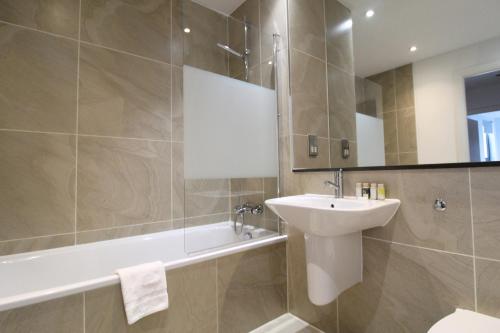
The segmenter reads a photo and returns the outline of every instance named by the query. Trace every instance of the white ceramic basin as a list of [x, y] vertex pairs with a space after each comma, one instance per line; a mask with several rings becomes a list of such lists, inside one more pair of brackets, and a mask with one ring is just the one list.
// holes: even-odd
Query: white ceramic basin
[[386, 225], [395, 214], [400, 204], [398, 199], [388, 199], [379, 201], [373, 200], [360, 200], [348, 197], [340, 199], [325, 195], [306, 194], [302, 195], [270, 199], [265, 202], [269, 208], [288, 223], [304, 232], [307, 270], [308, 294], [311, 302], [317, 305], [325, 305], [336, 299], [341, 292], [362, 281], [362, 243], [361, 230]]
[[325, 195], [306, 194], [296, 196], [284, 197], [266, 200], [266, 203], [275, 213], [288, 223], [294, 226], [307, 234], [328, 237], [343, 235], [387, 224], [395, 214], [400, 204], [399, 199], [373, 200], [364, 200], [348, 197], [340, 199]]

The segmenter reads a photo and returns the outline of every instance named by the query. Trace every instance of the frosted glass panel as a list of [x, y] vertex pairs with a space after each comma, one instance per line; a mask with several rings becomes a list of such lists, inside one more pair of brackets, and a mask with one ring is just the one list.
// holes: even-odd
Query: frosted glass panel
[[359, 113], [356, 113], [357, 138], [358, 158], [358, 166], [362, 167], [365, 166], [379, 166], [385, 164], [384, 139], [384, 134], [383, 119], [378, 118]]
[[184, 82], [184, 170], [186, 179], [267, 177], [276, 177], [278, 168], [277, 154], [277, 119], [275, 91], [262, 87], [188, 66], [183, 66]]

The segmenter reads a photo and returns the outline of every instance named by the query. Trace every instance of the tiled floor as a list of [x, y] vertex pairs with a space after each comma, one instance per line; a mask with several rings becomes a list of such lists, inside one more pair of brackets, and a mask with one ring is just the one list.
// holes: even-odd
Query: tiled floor
[[261, 326], [250, 332], [251, 333], [323, 333], [320, 330], [308, 324], [308, 323], [289, 313], [287, 313]]

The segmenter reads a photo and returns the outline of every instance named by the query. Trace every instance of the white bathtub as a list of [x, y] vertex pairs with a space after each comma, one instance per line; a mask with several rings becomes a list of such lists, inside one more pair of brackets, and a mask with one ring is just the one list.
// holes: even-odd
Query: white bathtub
[[163, 262], [166, 270], [172, 269], [259, 247], [284, 241], [287, 237], [262, 229], [249, 230], [254, 236], [253, 240], [242, 241], [234, 232], [232, 222], [222, 222], [203, 226], [193, 227], [94, 243], [6, 256], [0, 256], [0, 311], [11, 309], [119, 283], [118, 276], [114, 273], [116, 269], [159, 260]]

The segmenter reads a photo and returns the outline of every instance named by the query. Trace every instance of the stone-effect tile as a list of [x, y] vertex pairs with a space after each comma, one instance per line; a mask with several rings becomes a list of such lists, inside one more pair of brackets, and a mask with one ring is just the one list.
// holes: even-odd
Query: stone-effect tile
[[301, 51], [321, 59], [325, 60], [325, 29], [323, 0], [288, 0], [289, 18], [290, 47]]
[[230, 185], [228, 179], [186, 179], [184, 184], [185, 198], [185, 217], [191, 217], [222, 213], [230, 211]]
[[[223, 213], [197, 216], [193, 217], [189, 217], [177, 219], [173, 221], [173, 228], [175, 229], [191, 227], [204, 225], [230, 221], [231, 216], [230, 212], [225, 212]], [[197, 243], [198, 239], [186, 237], [185, 240], [187, 244], [186, 248], [191, 248], [195, 247], [198, 252], [201, 244]]]
[[0, 256], [4, 255], [8, 255], [21, 253], [34, 251], [43, 250], [54, 248], [74, 245], [74, 240], [75, 238], [73, 233], [67, 233], [69, 234], [50, 236], [33, 238], [21, 239], [9, 241], [4, 241], [0, 242]]
[[401, 153], [416, 152], [417, 150], [416, 125], [414, 108], [408, 108], [410, 109], [398, 110], [397, 112], [398, 144], [400, 155]]
[[180, 218], [184, 218], [184, 201], [185, 192], [184, 169], [184, 147], [183, 143], [173, 142], [172, 145], [172, 214], [174, 219]]
[[76, 295], [67, 297], [7, 311], [0, 312], [0, 331], [3, 333], [45, 333], [79, 333], [83, 332], [83, 298], [81, 293]]
[[171, 33], [170, 0], [157, 0], [145, 2], [132, 2], [124, 0], [82, 0], [81, 35], [82, 40], [162, 61], [170, 63], [170, 37]]
[[224, 75], [228, 74], [227, 52], [217, 46], [217, 43], [227, 44], [227, 18], [223, 15], [210, 10], [192, 1], [175, 1], [177, 8], [180, 6], [183, 8], [175, 10], [183, 12], [184, 27], [189, 27], [191, 32], [188, 34], [183, 33], [182, 37], [183, 53], [183, 64], [189, 65], [197, 68]]
[[475, 243], [475, 255], [482, 257], [500, 259], [500, 207], [498, 203], [500, 199], [500, 168], [470, 168], [471, 184], [471, 192], [473, 215], [473, 220]]
[[77, 42], [0, 23], [0, 78], [0, 90], [1, 94], [0, 103], [0, 128], [75, 133], [76, 115], [77, 59]]
[[134, 140], [87, 137], [79, 137], [78, 166], [78, 203], [77, 226], [78, 231], [88, 230], [167, 220], [171, 220], [171, 194], [170, 167], [171, 144], [166, 142], [159, 142]]
[[133, 325], [128, 325], [123, 308], [123, 302], [120, 287], [116, 286], [108, 287], [87, 292], [85, 300], [86, 332], [97, 333], [121, 332], [136, 333], [169, 333], [190, 332], [217, 333], [216, 296], [216, 268], [215, 261], [210, 261], [166, 272], [170, 305], [167, 310], [159, 312], [142, 319]]
[[50, 1], [34, 0], [0, 0], [0, 20], [40, 30], [63, 35], [74, 38], [78, 38], [79, 4], [79, 0], [54, 0]]
[[90, 231], [76, 232], [76, 243], [81, 244], [101, 241], [134, 236], [147, 234], [165, 231], [173, 229], [172, 221], [167, 221], [165, 222], [157, 222], [138, 225], [129, 226], [106, 229], [102, 229]]
[[291, 86], [293, 119], [293, 134], [300, 134], [304, 135], [313, 134], [323, 137], [328, 137], [328, 126], [327, 97], [326, 88], [327, 84], [325, 63], [314, 58], [296, 51], [291, 51]]
[[328, 91], [330, 131], [330, 138], [356, 140], [356, 109], [354, 76], [339, 70], [333, 66], [328, 65]]
[[385, 154], [385, 164], [386, 166], [390, 166], [399, 165], [399, 154], [395, 153], [388, 153], [390, 154]]
[[339, 301], [340, 331], [344, 333], [372, 333], [426, 332], [436, 322], [445, 316], [451, 313], [458, 307], [468, 309], [474, 309], [474, 283], [472, 258], [397, 245], [374, 240], [363, 239], [363, 282], [349, 289], [340, 296]]
[[[238, 205], [242, 205], [246, 203], [254, 204], [260, 204], [264, 205], [264, 183], [263, 178], [230, 178], [231, 194], [231, 201], [230, 205], [231, 209]], [[263, 213], [262, 215], [245, 215], [245, 223], [251, 225], [265, 227], [265, 217]], [[232, 221], [237, 220], [237, 216], [232, 212]]]
[[261, 39], [261, 52], [262, 62], [272, 57], [273, 53], [273, 34], [278, 33], [281, 37], [281, 42], [280, 49], [287, 49], [287, 24], [286, 17], [287, 15], [286, 0], [260, 0], [260, 17]]
[[184, 130], [183, 107], [183, 73], [182, 68], [172, 67], [172, 141], [184, 141]]
[[497, 317], [500, 317], [500, 289], [497, 287], [500, 280], [500, 263], [496, 261], [492, 261], [479, 259], [476, 259], [476, 268], [477, 290], [477, 312]]
[[400, 153], [399, 156], [399, 164], [404, 165], [417, 165], [418, 163], [418, 154], [415, 152], [411, 153]]
[[79, 133], [123, 137], [158, 139], [170, 139], [171, 125], [171, 86], [170, 82], [171, 72], [170, 65], [162, 64], [84, 44], [81, 48], [80, 55], [81, 61], [80, 70], [79, 113]]
[[405, 66], [395, 69], [395, 80], [396, 108], [398, 109], [414, 107], [414, 97], [413, 80], [412, 65], [410, 64]]
[[[311, 303], [308, 297], [307, 288], [307, 278], [305, 252], [304, 235], [297, 229], [288, 225], [288, 238], [287, 259], [288, 265], [289, 301], [289, 311], [293, 314], [301, 318], [312, 325], [320, 329], [326, 333], [337, 333], [337, 305], [336, 301], [323, 306], [317, 306]], [[323, 188], [322, 184], [319, 188]]]
[[309, 157], [308, 141], [308, 137], [301, 135], [293, 135], [293, 153], [294, 157], [293, 166], [295, 168], [330, 168], [329, 151], [329, 140], [325, 138], [318, 138], [318, 156], [314, 157]]
[[347, 22], [351, 21], [351, 14], [348, 8], [344, 7], [341, 3], [335, 0], [325, 2], [326, 36], [327, 56], [328, 63], [334, 64], [335, 65], [350, 73], [354, 73], [353, 37], [352, 32], [352, 28], [345, 28]]
[[395, 76], [394, 71], [388, 71], [366, 78], [369, 80], [380, 85], [382, 88], [383, 112], [390, 112], [396, 110]]
[[397, 137], [398, 139], [397, 120], [397, 113], [395, 112], [383, 113], [384, 138], [384, 148], [386, 154], [398, 154], [398, 144]]
[[0, 132], [0, 220], [2, 227], [0, 231], [0, 240], [16, 239], [73, 232], [74, 227], [75, 139], [72, 135], [45, 134], [18, 132]]
[[[435, 170], [406, 170], [399, 173], [392, 172], [376, 173], [370, 178], [364, 177], [370, 181], [385, 182], [390, 192], [390, 197], [401, 199], [401, 205], [393, 219], [386, 226], [367, 230], [364, 234], [372, 237], [431, 248], [467, 254], [472, 254], [472, 236], [468, 173], [468, 169], [437, 169]], [[436, 198], [442, 198], [447, 201], [448, 209], [444, 212], [434, 211], [433, 204]], [[361, 177], [362, 173], [355, 177]], [[379, 181], [382, 177], [383, 181]]]
[[285, 244], [280, 244], [229, 256], [218, 259], [218, 282], [219, 332], [235, 333], [242, 332], [247, 332], [285, 313], [286, 309], [286, 257]]
[[342, 156], [342, 147], [341, 140], [333, 139], [335, 140], [330, 140], [330, 150], [331, 168], [339, 168], [358, 167], [357, 141], [349, 141], [350, 154], [348, 158], [344, 159]]

